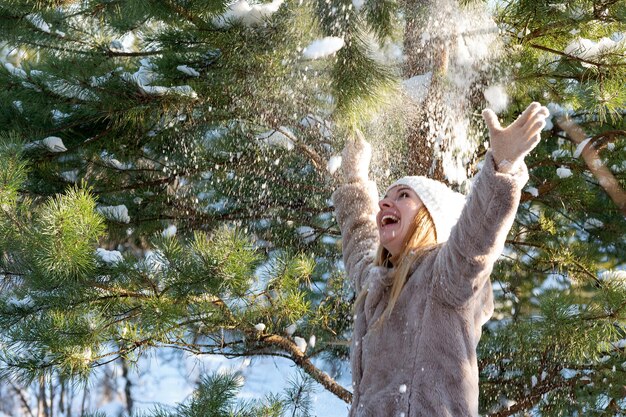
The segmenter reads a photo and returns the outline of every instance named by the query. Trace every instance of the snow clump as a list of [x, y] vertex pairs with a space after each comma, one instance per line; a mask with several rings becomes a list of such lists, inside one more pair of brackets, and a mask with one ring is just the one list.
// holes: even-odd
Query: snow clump
[[308, 45], [302, 52], [302, 53], [305, 58], [313, 60], [326, 57], [331, 55], [335, 53], [341, 49], [345, 45], [344, 38], [330, 36], [324, 38], [315, 40]]
[[124, 205], [118, 205], [116, 206], [99, 206], [96, 210], [106, 218], [110, 220], [117, 221], [123, 223], [130, 223], [130, 218], [128, 214], [128, 208]]
[[297, 325], [294, 323], [285, 328], [285, 332], [288, 336], [292, 336], [296, 330], [297, 329]]
[[24, 145], [24, 150], [29, 150], [35, 148], [46, 148], [48, 151], [58, 153], [68, 151], [64, 144], [61, 138], [55, 136], [51, 136], [39, 141], [35, 141]]
[[564, 369], [561, 369], [560, 374], [563, 378], [563, 379], [567, 379], [566, 380], [574, 378], [578, 373], [578, 371], [566, 368], [562, 368]]
[[626, 270], [608, 270], [610, 271], [605, 271], [599, 274], [599, 279], [602, 280], [623, 280], [625, 285], [626, 283]]
[[265, 330], [266, 326], [264, 323], [258, 323], [253, 327], [259, 332], [263, 332]]
[[295, 336], [297, 337], [294, 337], [294, 342], [299, 350], [303, 353], [305, 353], [307, 347], [307, 343], [303, 338], [299, 337]]
[[22, 78], [26, 78], [27, 74], [23, 69], [15, 67], [12, 63], [8, 62], [7, 61], [4, 65], [5, 69], [10, 73], [15, 76]]
[[78, 182], [78, 178], [79, 170], [77, 169], [76, 169], [68, 171], [64, 171], [59, 174], [59, 176], [67, 182], [72, 183], [76, 183]]
[[129, 32], [119, 39], [115, 39], [111, 41], [109, 47], [112, 51], [128, 53], [133, 52], [135, 44], [136, 44], [137, 38], [133, 32]]
[[40, 30], [47, 33], [51, 33], [50, 26], [45, 22], [40, 14], [29, 14], [25, 16], [25, 19], [29, 21], [34, 26]]
[[365, 0], [352, 0], [352, 4], [356, 11], [360, 10], [362, 8], [365, 2]]
[[71, 116], [69, 115], [71, 114], [65, 113], [56, 109], [55, 109], [51, 111], [51, 116], [53, 120], [54, 121], [58, 123]]
[[149, 95], [159, 96], [163, 96], [169, 93], [172, 93], [188, 97], [194, 99], [198, 97], [196, 92], [192, 88], [192, 87], [187, 85], [171, 87], [157, 86], [153, 86], [139, 85], [143, 92]]
[[186, 65], [179, 65], [178, 67], [177, 65], [177, 70], [186, 74], [190, 76], [197, 77], [201, 76], [200, 75], [200, 73], [198, 71], [193, 68]]
[[536, 187], [528, 186], [525, 191], [532, 195], [533, 197], [537, 197], [539, 196], [539, 192], [537, 188]]
[[257, 140], [269, 146], [276, 147], [281, 147], [287, 150], [291, 150], [295, 147], [293, 140], [289, 137], [287, 135], [293, 136], [293, 134], [289, 128], [282, 126], [276, 130], [271, 130], [260, 134], [255, 137]]
[[29, 296], [24, 297], [23, 299], [19, 299], [14, 296], [11, 296], [7, 301], [7, 305], [8, 305], [15, 308], [27, 308], [34, 307], [35, 303], [33, 299]]
[[573, 175], [572, 171], [569, 168], [562, 166], [561, 167], [557, 169], [557, 176], [562, 179], [564, 179], [572, 176]]
[[[624, 46], [624, 41], [616, 42], [609, 38], [604, 37], [597, 42], [584, 38], [577, 38], [570, 42], [565, 48], [564, 53], [568, 55], [574, 56], [587, 61], [595, 61], [603, 55], [619, 49]], [[585, 62], [580, 63], [585, 67], [592, 67], [595, 65]]]
[[260, 25], [278, 10], [285, 0], [275, 0], [269, 3], [259, 4], [251, 4], [246, 0], [240, 0], [231, 4], [224, 13], [213, 20], [213, 24], [221, 28], [227, 28], [231, 26], [233, 22], [239, 22], [249, 27], [255, 27]]
[[162, 231], [162, 236], [166, 238], [170, 238], [175, 236], [177, 231], [177, 227], [175, 225], [171, 225]]
[[574, 158], [578, 158], [582, 153], [586, 146], [590, 141], [593, 138], [587, 138], [579, 143], [573, 155]]
[[133, 82], [139, 87], [142, 92], [148, 95], [161, 96], [169, 94], [174, 94], [196, 99], [198, 96], [191, 86], [186, 85], [170, 87], [160, 86], [151, 86], [150, 84], [158, 78], [158, 75], [155, 71], [155, 66], [151, 63], [149, 59], [142, 59], [138, 70], [132, 74], [125, 72], [121, 74], [121, 78], [128, 82]]
[[583, 226], [584, 229], [593, 229], [600, 228], [604, 227], [604, 223], [600, 220], [595, 218], [588, 218], [585, 222]]
[[46, 148], [52, 152], [63, 152], [67, 151], [67, 148], [65, 147], [61, 138], [55, 136], [51, 136], [42, 140], [41, 142]]
[[314, 241], [316, 236], [315, 230], [311, 227], [307, 226], [301, 226], [296, 229], [296, 230], [304, 242], [305, 243], [310, 243]]
[[116, 250], [110, 251], [99, 247], [96, 251], [96, 255], [104, 262], [108, 264], [115, 264], [123, 261], [123, 257], [121, 253]]

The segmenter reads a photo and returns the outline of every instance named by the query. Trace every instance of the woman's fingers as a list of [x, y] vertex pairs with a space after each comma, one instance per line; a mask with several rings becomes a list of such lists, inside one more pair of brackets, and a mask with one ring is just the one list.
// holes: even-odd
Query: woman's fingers
[[541, 135], [538, 133], [531, 137], [531, 138], [529, 142], [529, 147], [528, 152], [529, 152], [535, 148], [537, 146], [541, 139]]
[[549, 115], [549, 110], [545, 107], [541, 106], [537, 111], [527, 122], [522, 128], [525, 133], [530, 136], [535, 134], [539, 132], [544, 128], [546, 123], [546, 119]]
[[485, 121], [490, 132], [490, 135], [493, 136], [493, 132], [494, 133], [502, 129], [502, 128], [499, 122], [496, 114], [490, 109], [487, 109], [483, 110], [482, 115]]
[[534, 136], [538, 134], [542, 131], [546, 124], [545, 118], [541, 118], [538, 120], [534, 120], [532, 124], [525, 131], [525, 135], [526, 137], [530, 137]]
[[511, 125], [511, 127], [517, 128], [525, 125], [542, 107], [539, 102], [532, 102], [525, 110]]

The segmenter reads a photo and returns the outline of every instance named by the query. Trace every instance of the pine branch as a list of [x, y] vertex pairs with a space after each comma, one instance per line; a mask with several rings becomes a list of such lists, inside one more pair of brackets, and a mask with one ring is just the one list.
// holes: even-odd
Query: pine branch
[[207, 26], [203, 20], [196, 17], [188, 10], [179, 4], [174, 0], [165, 0], [164, 3], [165, 5], [176, 13], [184, 17], [188, 21], [194, 25], [197, 29], [202, 30], [207, 28]]
[[557, 50], [537, 44], [531, 43], [529, 46], [533, 48], [552, 53], [561, 56], [568, 58], [568, 59], [596, 66], [597, 67], [601, 67], [616, 68], [625, 67], [626, 63], [619, 63], [611, 64], [592, 61], [573, 55]]
[[559, 186], [557, 182], [549, 182], [542, 184], [538, 188], [537, 186], [538, 193], [537, 197], [528, 192], [524, 191], [520, 199], [520, 203], [522, 203], [533, 200], [541, 196], [548, 194]]
[[[583, 148], [582, 156], [592, 174], [597, 178], [599, 183], [623, 214], [626, 215], [626, 192], [620, 186], [618, 181], [610, 170], [604, 164], [597, 151], [592, 145], [593, 139]], [[578, 145], [585, 140], [587, 136], [583, 130], [574, 120], [565, 118], [560, 118], [557, 122], [560, 127], [566, 132], [574, 143]]]
[[352, 402], [352, 393], [347, 390], [314, 365], [306, 355], [299, 349], [295, 343], [288, 339], [278, 335], [268, 335], [261, 338], [262, 341], [279, 347], [285, 350], [290, 354], [290, 358], [308, 374], [315, 380], [331, 392], [348, 404]]
[[311, 162], [317, 171], [321, 172], [325, 171], [323, 159], [310, 147], [295, 137], [289, 132], [279, 127], [275, 130], [281, 133], [287, 137], [293, 142], [295, 146], [309, 156]]
[[559, 375], [555, 372], [551, 372], [546, 378], [544, 383], [540, 383], [531, 389], [530, 393], [522, 398], [518, 399], [516, 403], [510, 407], [487, 415], [486, 417], [507, 417], [515, 414], [521, 411], [530, 409], [540, 401], [544, 394], [551, 392], [558, 389], [567, 388], [572, 388], [576, 386], [578, 381], [574, 379], [569, 380], [557, 379]]

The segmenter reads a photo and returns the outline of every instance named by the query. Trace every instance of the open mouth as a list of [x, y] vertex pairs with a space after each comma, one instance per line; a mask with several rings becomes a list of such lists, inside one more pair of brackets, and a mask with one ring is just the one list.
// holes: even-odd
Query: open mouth
[[381, 226], [384, 227], [390, 225], [399, 223], [400, 219], [397, 217], [393, 215], [386, 215], [382, 217], [381, 222]]

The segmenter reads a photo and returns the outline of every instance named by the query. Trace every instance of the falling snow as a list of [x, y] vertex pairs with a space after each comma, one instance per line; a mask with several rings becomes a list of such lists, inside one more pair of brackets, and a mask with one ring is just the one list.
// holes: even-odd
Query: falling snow
[[402, 86], [407, 95], [416, 103], [422, 103], [426, 97], [428, 93], [431, 84], [432, 78], [432, 72], [430, 72], [421, 75], [417, 75], [406, 80], [402, 81]]
[[342, 157], [339, 155], [333, 155], [329, 160], [327, 164], [327, 171], [332, 175], [334, 175], [336, 171], [340, 168], [342, 160]]
[[503, 85], [494, 85], [487, 88], [484, 92], [484, 96], [486, 100], [489, 107], [496, 113], [500, 113], [506, 110], [508, 106], [509, 102], [509, 98]]

